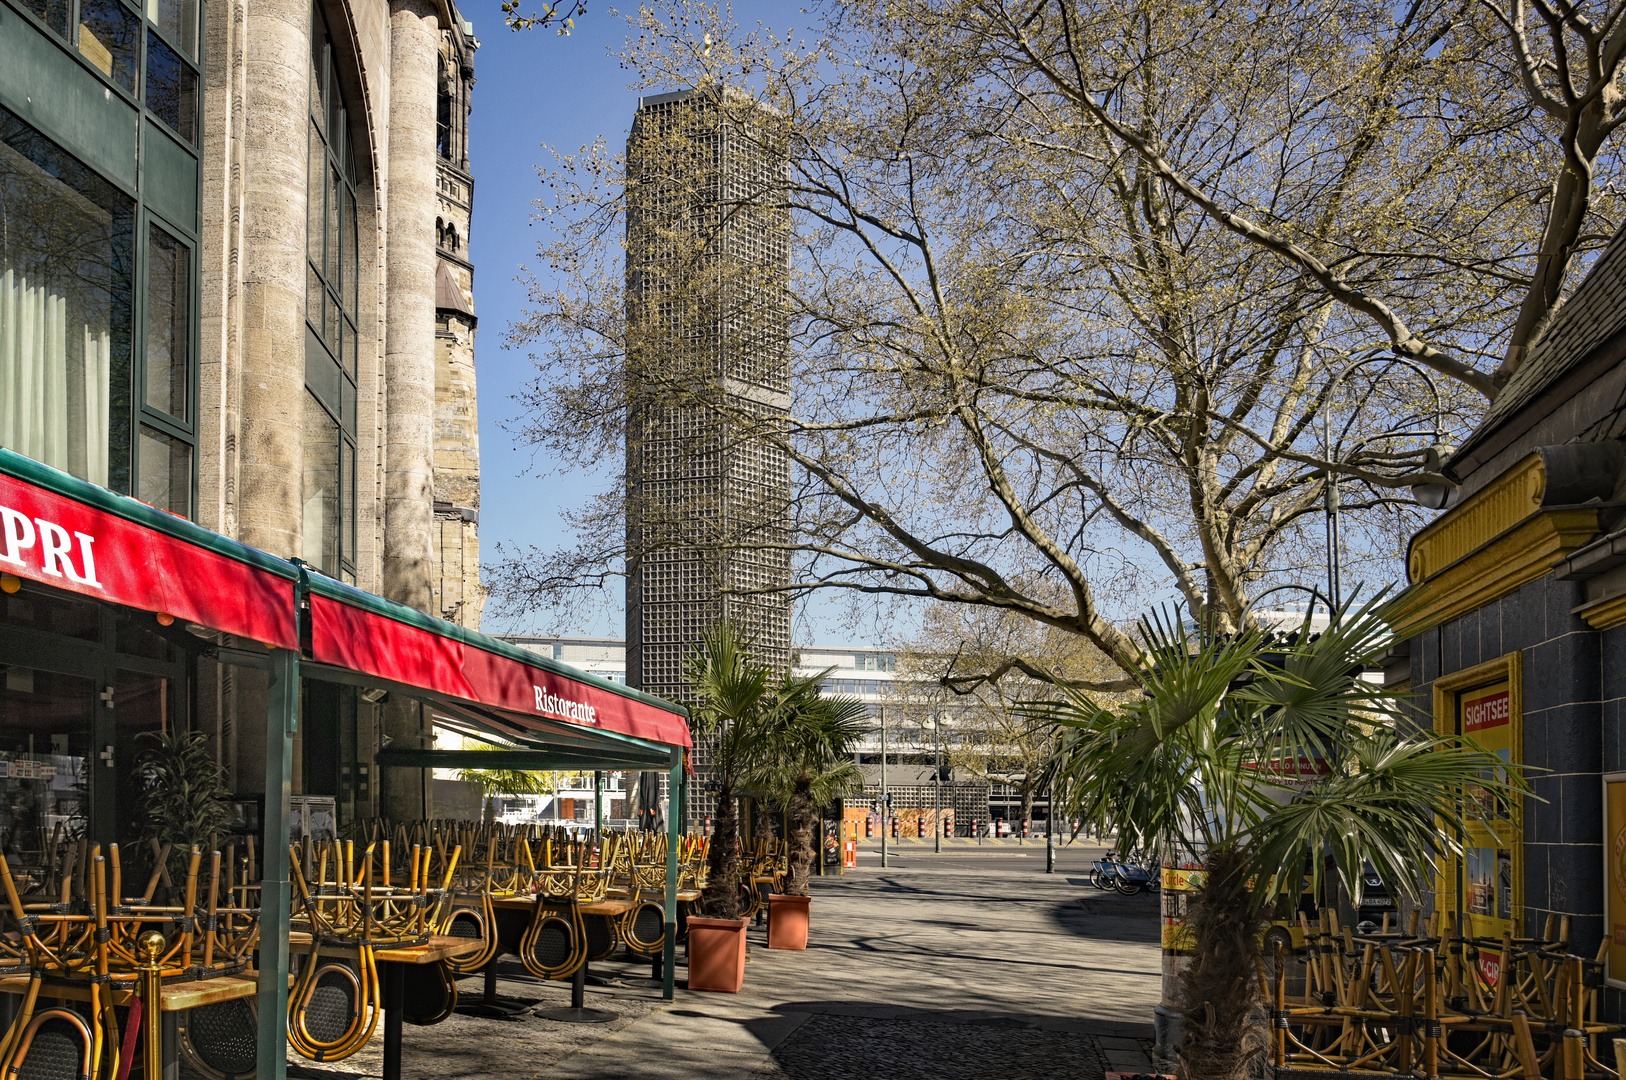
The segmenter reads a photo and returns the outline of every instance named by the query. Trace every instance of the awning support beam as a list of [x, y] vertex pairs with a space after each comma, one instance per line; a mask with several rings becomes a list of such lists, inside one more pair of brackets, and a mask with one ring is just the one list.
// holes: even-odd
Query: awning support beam
[[262, 1080], [286, 1080], [286, 1023], [288, 1003], [289, 925], [292, 914], [289, 856], [289, 799], [291, 791], [293, 738], [298, 729], [300, 693], [300, 659], [297, 652], [277, 648], [270, 653], [265, 754], [265, 795], [262, 819], [261, 902], [258, 981], [257, 1076]]
[[654, 763], [643, 758], [612, 752], [572, 748], [465, 750], [390, 747], [379, 751], [374, 758], [380, 767], [466, 769], [509, 769], [525, 771], [547, 771], [564, 769], [599, 768], [617, 771], [663, 771], [664, 762]]

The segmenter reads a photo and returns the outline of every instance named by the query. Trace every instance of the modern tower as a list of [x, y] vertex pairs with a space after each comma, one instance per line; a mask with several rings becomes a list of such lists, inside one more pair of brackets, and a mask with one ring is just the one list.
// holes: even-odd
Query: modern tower
[[[728, 617], [753, 638], [757, 657], [782, 672], [790, 663], [790, 610], [783, 588], [790, 583], [789, 524], [790, 469], [786, 454], [768, 440], [789, 407], [788, 318], [783, 300], [789, 273], [789, 215], [782, 202], [783, 158], [774, 148], [777, 116], [738, 91], [697, 90], [641, 98], [628, 143], [627, 291], [630, 389], [626, 442], [628, 583], [626, 597], [627, 683], [671, 700], [692, 701], [684, 676], [685, 662], [711, 624]], [[696, 745], [697, 784], [690, 816], [702, 817], [711, 811], [705, 789], [706, 746]]]

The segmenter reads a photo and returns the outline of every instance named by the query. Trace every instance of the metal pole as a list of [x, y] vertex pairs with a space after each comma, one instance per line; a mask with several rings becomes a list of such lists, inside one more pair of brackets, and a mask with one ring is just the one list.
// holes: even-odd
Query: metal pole
[[604, 774], [602, 770], [595, 770], [594, 775], [594, 794], [595, 804], [594, 813], [595, 835], [601, 842], [603, 835], [603, 780]]
[[1056, 807], [1054, 778], [1052, 777], [1049, 787], [1047, 800], [1046, 835], [1046, 873], [1054, 873], [1054, 823]]
[[942, 772], [942, 764], [941, 719], [934, 716], [933, 723], [936, 740], [936, 773], [934, 793], [934, 852], [941, 853], [942, 823], [942, 802], [941, 798]]
[[672, 752], [672, 764], [669, 774], [669, 794], [670, 802], [667, 817], [666, 877], [663, 904], [663, 917], [665, 928], [662, 950], [662, 996], [664, 1000], [673, 1000], [675, 993], [675, 949], [677, 932], [676, 915], [676, 897], [678, 877], [678, 850], [681, 843], [680, 818], [684, 809], [681, 798], [685, 775], [682, 750], [674, 748]]
[[299, 653], [290, 650], [275, 649], [270, 652], [265, 751], [265, 794], [262, 821], [262, 866], [258, 990], [257, 1064], [256, 1075], [261, 1080], [286, 1080], [286, 1031], [289, 959], [289, 924], [292, 916], [289, 856], [289, 810], [293, 736], [298, 731], [300, 687]]
[[888, 839], [890, 812], [887, 785], [887, 734], [885, 706], [880, 704], [881, 750], [881, 867], [888, 868]]

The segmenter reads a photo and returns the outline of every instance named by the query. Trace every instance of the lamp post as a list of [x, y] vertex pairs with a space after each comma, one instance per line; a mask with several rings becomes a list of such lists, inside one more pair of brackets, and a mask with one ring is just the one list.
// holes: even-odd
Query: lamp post
[[[1323, 415], [1324, 450], [1327, 461], [1334, 464], [1346, 464], [1359, 452], [1372, 444], [1390, 439], [1427, 434], [1431, 440], [1431, 461], [1441, 438], [1441, 401], [1437, 385], [1426, 369], [1404, 358], [1392, 356], [1372, 356], [1356, 361], [1337, 374], [1329, 391]], [[1362, 440], [1344, 452], [1341, 448], [1371, 394], [1361, 396], [1344, 424], [1335, 444], [1330, 431], [1332, 397], [1347, 378], [1358, 369], [1371, 364], [1400, 365], [1419, 377], [1429, 389], [1433, 404], [1431, 416], [1420, 412], [1406, 416], [1391, 428]], [[1328, 468], [1324, 498], [1328, 585], [1327, 599], [1335, 613], [1341, 603], [1341, 564], [1340, 476], [1337, 470]], [[1430, 421], [1429, 428], [1417, 428], [1424, 421]]]
[[890, 803], [887, 787], [887, 730], [885, 708], [884, 704], [878, 706], [881, 735], [881, 838], [881, 868], [888, 868], [888, 838], [890, 810]]

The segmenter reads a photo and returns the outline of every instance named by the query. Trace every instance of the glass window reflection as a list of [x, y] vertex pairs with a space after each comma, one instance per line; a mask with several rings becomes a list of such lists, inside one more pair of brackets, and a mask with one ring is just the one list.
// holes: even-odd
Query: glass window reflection
[[117, 0], [81, 0], [78, 48], [81, 54], [94, 66], [133, 95], [136, 91], [137, 57], [140, 41], [139, 18]]
[[147, 0], [146, 12], [148, 19], [190, 56], [196, 56], [196, 39], [197, 0]]
[[0, 445], [96, 484], [114, 487], [127, 470], [118, 431], [109, 431], [115, 389], [128, 383], [131, 345], [133, 202], [9, 112], [0, 107]]
[[312, 394], [305, 397], [302, 558], [322, 572], [337, 577], [338, 571], [340, 514], [339, 467], [339, 438], [338, 425]]
[[149, 233], [145, 377], [145, 399], [148, 406], [183, 421], [187, 414], [188, 368], [190, 329], [189, 313], [191, 293], [189, 248], [157, 225], [151, 225]]
[[187, 142], [195, 142], [198, 105], [198, 77], [189, 64], [155, 34], [148, 32], [148, 47], [146, 94], [147, 107]]
[[147, 426], [142, 426], [139, 435], [138, 461], [139, 483], [138, 498], [151, 505], [183, 517], [190, 517], [191, 448], [188, 444]]

